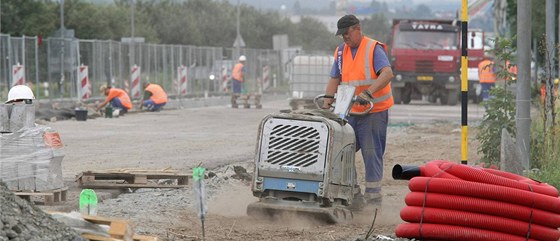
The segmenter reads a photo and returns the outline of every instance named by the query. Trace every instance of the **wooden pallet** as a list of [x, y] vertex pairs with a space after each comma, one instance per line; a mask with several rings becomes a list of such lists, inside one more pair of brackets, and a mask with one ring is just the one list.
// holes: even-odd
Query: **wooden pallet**
[[255, 106], [253, 107], [259, 109], [263, 108], [262, 107], [261, 102], [261, 95], [259, 94], [232, 94], [231, 98], [231, 102], [232, 108], [237, 108], [241, 105], [245, 108], [251, 108], [251, 105]]
[[[77, 176], [76, 180], [81, 188], [106, 188], [110, 189], [131, 188], [181, 188], [188, 187], [188, 179], [192, 176], [185, 174], [170, 170], [150, 170], [128, 169], [117, 169], [119, 170], [96, 171], [87, 171], [83, 172]], [[150, 181], [164, 180], [165, 179], [169, 179], [173, 183], [167, 184], [162, 184]]]
[[[42, 191], [13, 191], [15, 195], [19, 196], [21, 198], [31, 202], [32, 201], [38, 204], [51, 205], [55, 205], [60, 204], [67, 201], [67, 195], [68, 187], [65, 187], [57, 189]], [[37, 197], [40, 200], [36, 200]]]

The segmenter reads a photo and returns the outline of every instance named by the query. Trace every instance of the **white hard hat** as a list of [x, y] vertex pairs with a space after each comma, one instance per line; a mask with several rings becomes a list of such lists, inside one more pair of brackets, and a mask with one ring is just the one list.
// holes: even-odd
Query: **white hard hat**
[[245, 55], [241, 55], [239, 58], [239, 61], [246, 61], [246, 56]]
[[17, 85], [12, 87], [9, 91], [8, 96], [8, 100], [4, 103], [10, 103], [17, 100], [30, 100], [35, 99], [34, 95], [32, 91], [28, 86], [24, 85]]

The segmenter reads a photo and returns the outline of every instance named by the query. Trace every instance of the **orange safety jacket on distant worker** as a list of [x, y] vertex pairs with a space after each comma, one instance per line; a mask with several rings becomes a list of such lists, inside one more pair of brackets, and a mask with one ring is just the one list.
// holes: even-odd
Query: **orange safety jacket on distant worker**
[[160, 104], [165, 103], [169, 100], [168, 99], [167, 95], [161, 86], [156, 84], [148, 84], [148, 85], [145, 89], [145, 91], [149, 91], [151, 94], [150, 99], [156, 104]]
[[494, 66], [494, 65], [493, 61], [489, 60], [484, 60], [479, 63], [478, 67], [479, 77], [479, 82], [482, 83], [495, 83], [496, 81], [496, 77], [493, 70]]
[[244, 80], [244, 76], [243, 69], [244, 65], [241, 63], [237, 63], [234, 67], [232, 71], [232, 78], [238, 81], [243, 82]]
[[[378, 76], [374, 69], [374, 64], [373, 62], [375, 49], [378, 43], [387, 51], [386, 45], [382, 43], [364, 36], [354, 57], [353, 58], [351, 48], [345, 44], [344, 45], [341, 56], [338, 56], [339, 51], [337, 46], [334, 57], [337, 59], [339, 64], [342, 62], [341, 71], [341, 85], [350, 85], [356, 87], [355, 95], [359, 95], [363, 91], [373, 84], [377, 80]], [[374, 106], [370, 113], [379, 112], [386, 110], [393, 106], [394, 102], [391, 90], [391, 84], [390, 81], [387, 85], [377, 92], [373, 93], [374, 101]], [[365, 112], [369, 106], [355, 104], [352, 108], [352, 112]]]
[[110, 101], [111, 100], [114, 98], [118, 98], [121, 102], [123, 106], [130, 110], [131, 108], [132, 110], [132, 104], [130, 98], [127, 93], [123, 90], [118, 88], [110, 88], [107, 96], [106, 99]]

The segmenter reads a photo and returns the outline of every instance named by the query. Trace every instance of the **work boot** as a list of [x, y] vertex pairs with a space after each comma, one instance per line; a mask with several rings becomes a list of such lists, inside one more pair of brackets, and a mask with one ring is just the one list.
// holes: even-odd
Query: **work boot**
[[348, 206], [348, 208], [352, 211], [361, 211], [367, 204], [366, 200], [363, 194], [360, 192], [361, 193], [356, 193], [353, 198], [351, 205]]
[[382, 197], [381, 193], [366, 193], [365, 196], [365, 200], [366, 198], [367, 205], [378, 206], [380, 207], [382, 203], [383, 195]]

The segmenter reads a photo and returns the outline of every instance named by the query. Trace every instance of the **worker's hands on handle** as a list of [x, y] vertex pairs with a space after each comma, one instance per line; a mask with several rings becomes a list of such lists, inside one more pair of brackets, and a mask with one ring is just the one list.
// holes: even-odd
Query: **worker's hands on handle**
[[356, 97], [356, 102], [361, 105], [367, 105], [373, 102], [374, 100], [372, 93], [367, 89], [363, 91]]
[[323, 98], [323, 104], [322, 108], [324, 109], [328, 109], [332, 108], [332, 104], [334, 101], [334, 96], [332, 95], [324, 95]]

